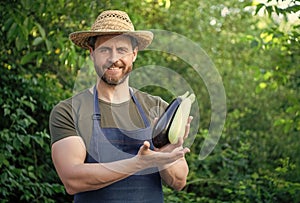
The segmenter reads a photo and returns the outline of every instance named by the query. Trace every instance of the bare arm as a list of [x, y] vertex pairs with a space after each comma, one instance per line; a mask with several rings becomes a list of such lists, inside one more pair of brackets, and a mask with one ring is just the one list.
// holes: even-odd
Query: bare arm
[[183, 189], [185, 187], [186, 183], [186, 181], [189, 170], [187, 163], [184, 157], [178, 160], [174, 163], [167, 165], [160, 171], [160, 174], [165, 183], [171, 187], [178, 191]]
[[108, 163], [84, 163], [86, 156], [86, 149], [82, 139], [78, 136], [71, 136], [55, 142], [52, 146], [52, 159], [58, 174], [69, 194], [75, 194], [80, 192], [98, 189], [102, 188], [127, 177], [132, 174], [149, 167], [160, 166], [166, 165], [184, 157], [184, 154], [188, 151], [182, 150], [175, 150], [169, 153], [155, 152], [149, 149], [150, 145], [149, 142], [145, 142], [141, 147], [138, 153], [138, 155], [132, 158]]
[[[186, 184], [186, 182], [187, 176], [189, 172], [189, 168], [187, 163], [184, 157], [181, 158], [172, 163], [161, 166], [160, 170], [160, 174], [165, 183], [170, 186], [176, 190], [180, 190], [184, 188]], [[189, 133], [190, 128], [190, 124], [192, 120], [192, 117], [189, 117], [186, 127], [185, 134], [182, 138], [179, 139], [178, 143], [173, 145], [172, 144], [162, 147], [156, 151], [167, 152], [178, 150], [185, 150], [189, 153], [189, 149], [183, 149], [182, 144], [183, 146], [184, 139], [186, 139]]]

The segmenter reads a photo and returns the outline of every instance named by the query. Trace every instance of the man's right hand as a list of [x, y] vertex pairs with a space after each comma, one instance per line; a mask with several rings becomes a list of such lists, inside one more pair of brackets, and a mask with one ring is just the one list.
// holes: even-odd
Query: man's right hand
[[138, 158], [142, 168], [155, 167], [160, 167], [174, 162], [182, 158], [184, 158], [185, 154], [189, 152], [190, 151], [188, 148], [184, 148], [183, 149], [181, 145], [179, 145], [170, 152], [164, 152], [154, 151], [150, 149], [150, 143], [147, 141], [145, 141], [142, 146], [141, 146], [137, 155], [137, 159]]

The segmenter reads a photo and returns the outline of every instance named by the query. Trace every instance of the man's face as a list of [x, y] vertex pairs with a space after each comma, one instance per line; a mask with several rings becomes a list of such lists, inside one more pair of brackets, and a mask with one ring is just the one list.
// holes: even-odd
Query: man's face
[[130, 38], [128, 36], [120, 35], [106, 35], [97, 38], [94, 51], [91, 52], [91, 56], [94, 63], [95, 69], [99, 77], [105, 82], [110, 85], [116, 85], [120, 84], [125, 81], [127, 77], [132, 70], [132, 66], [135, 59], [137, 55], [137, 48], [133, 50]]

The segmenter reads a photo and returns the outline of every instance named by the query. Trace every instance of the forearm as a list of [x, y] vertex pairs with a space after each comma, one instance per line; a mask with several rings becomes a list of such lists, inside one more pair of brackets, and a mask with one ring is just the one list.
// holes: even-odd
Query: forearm
[[167, 165], [164, 165], [160, 170], [160, 174], [164, 182], [168, 185], [176, 190], [180, 190], [186, 185], [186, 181], [189, 170], [188, 165], [184, 157], [175, 162]]
[[108, 163], [84, 163], [75, 165], [69, 169], [67, 173], [62, 174], [61, 178], [64, 184], [66, 189], [69, 194], [75, 194], [79, 192], [94, 190], [102, 188], [107, 186], [113, 183], [123, 179], [141, 170], [141, 166], [138, 163], [137, 159], [134, 156], [134, 158]]
[[75, 136], [65, 138], [57, 142], [52, 145], [52, 159], [57, 172], [64, 185], [66, 189], [69, 194], [75, 194], [80, 192], [98, 189], [102, 188], [127, 177], [147, 167], [146, 163], [139, 160], [137, 156], [132, 158], [108, 163], [84, 163], [86, 156], [86, 151], [82, 138]]
[[[184, 168], [185, 161], [184, 159], [184, 155], [188, 150], [175, 150], [169, 153], [155, 152], [150, 150], [150, 143], [146, 142], [141, 146], [137, 155], [131, 158], [109, 163], [84, 163], [86, 156], [86, 150], [82, 139], [73, 135], [72, 137], [65, 138], [57, 142], [52, 145], [52, 157], [56, 170], [66, 189], [69, 194], [74, 194], [85, 191], [100, 189], [125, 178], [137, 172], [151, 167], [164, 166], [171, 163], [175, 163], [176, 160], [179, 160], [177, 164], [180, 168], [181, 173], [177, 174], [172, 166], [161, 174], [166, 174], [167, 182], [172, 182], [172, 179], [167, 177], [177, 177], [175, 180], [180, 180], [183, 176], [181, 174]], [[181, 161], [182, 157], [184, 161]]]

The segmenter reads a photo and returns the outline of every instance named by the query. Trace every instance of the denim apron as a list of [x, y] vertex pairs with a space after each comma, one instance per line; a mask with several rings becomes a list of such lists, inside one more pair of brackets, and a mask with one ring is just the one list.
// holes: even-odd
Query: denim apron
[[[142, 108], [134, 94], [130, 88], [130, 94], [135, 104], [144, 123], [145, 128], [130, 131], [117, 128], [101, 128], [100, 123], [101, 115], [98, 100], [98, 93], [95, 85], [94, 90], [94, 103], [93, 126], [92, 136], [90, 141], [90, 145], [87, 154], [85, 163], [103, 163], [116, 161], [124, 159], [130, 158], [136, 155], [139, 149], [145, 140], [149, 140], [151, 144], [151, 148], [153, 148], [151, 140], [151, 129], [150, 124]], [[92, 191], [82, 192], [74, 195], [74, 203], [163, 203], [163, 197], [161, 179], [157, 168], [151, 168], [139, 172], [126, 178], [100, 189]], [[117, 169], [113, 169], [120, 173]]]

